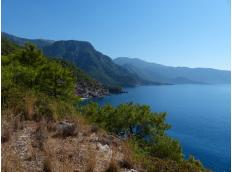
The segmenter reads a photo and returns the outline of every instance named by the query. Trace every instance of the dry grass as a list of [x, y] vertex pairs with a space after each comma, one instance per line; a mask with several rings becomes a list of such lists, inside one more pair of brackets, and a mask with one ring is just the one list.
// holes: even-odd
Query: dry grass
[[[9, 131], [6, 129], [6, 138], [9, 139], [12, 132], [19, 132], [24, 123], [24, 129], [31, 127], [33, 128], [33, 132], [32, 143], [30, 152], [34, 152], [26, 161], [37, 161], [38, 156], [42, 163], [40, 166], [41, 169], [46, 172], [55, 171], [59, 172], [63, 171], [72, 172], [76, 170], [89, 172], [101, 170], [107, 168], [107, 172], [115, 172], [119, 171], [119, 165], [115, 160], [109, 161], [104, 160], [101, 156], [97, 157], [99, 149], [95, 149], [94, 142], [89, 142], [89, 138], [94, 132], [99, 139], [98, 142], [104, 145], [112, 145], [109, 135], [103, 130], [95, 126], [90, 125], [88, 121], [83, 117], [79, 115], [68, 117], [63, 117], [59, 120], [63, 121], [66, 120], [77, 124], [78, 131], [84, 135], [80, 135], [84, 139], [79, 139], [78, 136], [70, 137], [64, 139], [56, 138], [51, 137], [56, 131], [56, 125], [58, 121], [45, 119], [41, 118], [40, 121], [34, 121], [33, 117], [36, 112], [33, 108], [34, 102], [30, 102], [30, 98], [24, 99], [29, 103], [25, 107], [25, 114], [27, 114], [24, 119], [22, 116], [24, 115], [14, 115], [10, 110], [4, 112], [4, 120], [7, 121]], [[16, 158], [12, 157], [12, 160], [4, 157], [4, 164], [1, 171], [17, 171], [21, 172], [26, 170], [21, 170], [20, 163], [26, 163], [22, 160], [16, 160]], [[98, 162], [104, 164], [106, 161], [106, 166], [102, 165], [96, 164]], [[33, 121], [24, 121], [26, 118]], [[84, 134], [82, 133], [86, 133], [86, 137]], [[115, 152], [117, 149], [115, 146]], [[81, 145], [79, 148], [79, 144]], [[9, 155], [5, 152], [5, 154]]]
[[126, 140], [124, 143], [123, 141], [122, 148], [122, 153], [124, 154], [124, 158], [123, 160], [119, 162], [120, 167], [129, 169], [133, 168], [133, 165], [131, 164], [136, 164], [136, 162], [133, 151], [132, 150], [131, 146]]
[[24, 104], [24, 111], [25, 119], [30, 120], [32, 120], [34, 118], [35, 112], [35, 106], [37, 99], [38, 98], [32, 95], [27, 95], [23, 98]]
[[116, 161], [112, 158], [110, 163], [109, 166], [105, 172], [119, 172], [120, 171]]
[[34, 146], [38, 148], [41, 151], [45, 150], [44, 149], [44, 143], [47, 136], [46, 129], [45, 131], [46, 126], [44, 125], [46, 125], [45, 121], [40, 121], [38, 124], [38, 125], [34, 134]]
[[86, 167], [85, 172], [93, 172], [96, 164], [96, 154], [90, 147], [88, 148], [89, 152], [88, 159]]
[[10, 137], [13, 132], [23, 128], [23, 121], [22, 123], [19, 115], [14, 115], [12, 111], [8, 109], [6, 109], [2, 111], [2, 116], [1, 123], [2, 121], [1, 130], [2, 128], [1, 142], [4, 143], [8, 141], [9, 141]]
[[58, 100], [54, 101], [50, 101], [48, 104], [48, 107], [50, 110], [52, 114], [52, 118], [55, 120], [61, 120], [65, 118], [70, 118], [74, 119], [77, 114], [76, 108], [71, 104], [68, 103], [64, 101]]
[[15, 115], [17, 116], [13, 117], [12, 121], [13, 125], [13, 130], [16, 131], [20, 129], [20, 130], [23, 129], [24, 125], [23, 127], [23, 121], [21, 120], [21, 116], [19, 115]]
[[2, 154], [3, 158], [2, 156], [1, 167], [1, 171], [4, 172], [24, 172], [22, 165], [21, 166], [20, 161], [17, 156], [18, 155], [9, 154], [5, 155], [7, 154]]
[[[74, 116], [68, 118], [64, 118], [67, 120], [77, 124], [77, 127], [80, 132], [81, 130], [81, 133], [85, 136], [89, 136], [93, 133], [92, 129], [92, 125], [82, 116], [81, 115], [77, 115], [75, 116]], [[99, 130], [97, 131], [102, 131], [100, 130]]]
[[43, 163], [43, 172], [52, 172], [52, 168], [50, 159], [49, 158], [45, 158], [44, 162]]
[[93, 172], [94, 170], [94, 164], [90, 163], [89, 164], [88, 162], [87, 167], [85, 171], [86, 172]]

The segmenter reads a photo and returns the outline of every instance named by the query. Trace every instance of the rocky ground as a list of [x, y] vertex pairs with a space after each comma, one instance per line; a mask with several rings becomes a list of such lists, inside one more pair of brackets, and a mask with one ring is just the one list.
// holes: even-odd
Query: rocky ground
[[19, 122], [15, 121], [11, 122], [2, 120], [2, 139], [1, 137], [2, 144], [1, 151], [2, 149], [2, 171], [5, 172], [43, 172], [41, 171], [48, 172], [52, 171], [57, 172], [89, 172], [91, 171], [96, 172], [115, 171], [136, 172], [127, 159], [127, 154], [124, 148], [121, 140], [113, 136], [107, 134], [95, 127], [81, 124], [80, 122], [67, 121], [55, 122], [49, 122], [42, 121], [38, 122], [30, 121], [21, 121]]

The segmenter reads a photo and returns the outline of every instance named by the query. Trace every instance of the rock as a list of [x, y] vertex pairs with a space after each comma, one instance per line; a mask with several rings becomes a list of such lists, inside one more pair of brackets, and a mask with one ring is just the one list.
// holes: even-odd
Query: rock
[[107, 145], [102, 145], [101, 143], [97, 143], [97, 149], [95, 157], [96, 157], [96, 162], [94, 172], [105, 171], [106, 171], [111, 161], [113, 153], [113, 150]]
[[123, 172], [137, 172], [137, 170], [131, 169], [127, 169]]
[[56, 136], [62, 136], [64, 137], [73, 136], [77, 134], [76, 128], [77, 129], [76, 125], [73, 123], [72, 123], [65, 121], [61, 121], [63, 122], [59, 122], [56, 126]]
[[89, 141], [92, 142], [98, 142], [99, 141], [99, 137], [94, 133], [90, 135]]
[[111, 151], [109, 146], [107, 145], [103, 145], [99, 143], [98, 142], [97, 146], [101, 152], [107, 152]]
[[107, 138], [103, 137], [100, 139], [99, 138], [99, 142], [104, 145], [110, 145], [112, 142], [113, 141]]

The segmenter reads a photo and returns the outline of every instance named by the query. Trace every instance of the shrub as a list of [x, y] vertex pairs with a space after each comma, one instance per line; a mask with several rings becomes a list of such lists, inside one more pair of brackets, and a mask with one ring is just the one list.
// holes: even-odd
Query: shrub
[[35, 95], [31, 94], [26, 94], [26, 95], [23, 99], [24, 107], [23, 105], [24, 109], [24, 114], [25, 118], [30, 120], [34, 118], [35, 112], [35, 104], [37, 100], [37, 97]]
[[166, 136], [160, 136], [156, 137], [155, 143], [151, 146], [149, 151], [152, 156], [158, 157], [164, 159], [170, 159], [175, 161], [179, 161], [183, 160], [182, 150], [180, 145], [179, 142]]
[[151, 112], [149, 106], [134, 104], [130, 103], [122, 104], [115, 108], [110, 105], [106, 105], [102, 107], [98, 106], [95, 102], [82, 107], [82, 113], [91, 121], [98, 124], [110, 132], [114, 133], [118, 135], [122, 134], [128, 137], [135, 135], [136, 137], [143, 138], [148, 135], [153, 136], [159, 135], [163, 135], [165, 131], [171, 127], [167, 124], [165, 122], [166, 113], [157, 113]]
[[74, 72], [72, 68], [67, 66], [62, 66], [61, 62], [57, 62], [54, 60], [48, 59], [44, 57], [41, 51], [34, 46], [30, 44], [26, 44], [23, 48], [18, 48], [14, 53], [8, 54], [2, 58], [2, 104], [2, 108], [11, 108], [15, 114], [20, 114], [26, 119], [39, 119], [43, 118], [54, 119], [58, 119], [65, 116], [72, 115], [75, 113], [74, 103], [79, 99], [75, 95], [75, 86], [76, 82], [75, 78], [73, 74]]
[[52, 97], [69, 100], [75, 100], [75, 85], [76, 80], [74, 76], [74, 72], [72, 68], [64, 67], [59, 63], [53, 60], [48, 59], [44, 57], [40, 50], [29, 44], [14, 54], [11, 54], [3, 57], [2, 74], [2, 83], [3, 103], [5, 103], [9, 95], [12, 90], [34, 90], [32, 91], [43, 93]]
[[198, 159], [197, 161], [193, 155], [190, 155], [188, 160], [186, 161], [188, 162], [194, 166], [195, 166], [203, 170], [204, 170], [204, 168], [202, 164]]

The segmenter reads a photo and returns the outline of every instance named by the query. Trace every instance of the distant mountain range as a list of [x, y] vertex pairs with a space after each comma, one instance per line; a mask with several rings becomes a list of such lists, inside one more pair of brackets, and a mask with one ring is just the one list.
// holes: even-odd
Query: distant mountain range
[[215, 84], [230, 83], [230, 71], [223, 70], [219, 70], [208, 68], [199, 68], [177, 67], [172, 67], [154, 63], [150, 63], [136, 58], [120, 57], [115, 59], [114, 58], [114, 62], [119, 65], [138, 75], [140, 77], [151, 81], [164, 83], [179, 84]]
[[64, 41], [58, 41], [42, 39], [30, 39], [22, 38], [2, 32], [2, 37], [6, 38], [10, 40], [19, 45], [22, 45], [28, 42], [30, 42], [38, 46], [43, 51], [46, 56], [53, 57], [66, 60], [74, 64], [88, 74], [93, 78], [107, 86], [129, 86], [157, 84], [211, 84], [230, 83], [230, 71], [212, 69], [208, 68], [197, 68], [177, 67], [173, 67], [152, 63], [146, 62], [142, 60], [134, 58], [121, 57], [113, 60], [108, 56], [96, 50], [91, 43], [83, 41], [70, 40]]
[[14, 36], [6, 33], [2, 33], [2, 36], [14, 42], [19, 45], [23, 45], [24, 43], [29, 42], [36, 44], [40, 48], [41, 48], [46, 56], [54, 57], [66, 60], [74, 64], [95, 79], [108, 86], [131, 86], [147, 84], [157, 84], [152, 81], [148, 81], [141, 78], [136, 74], [131, 72], [128, 70], [114, 63], [112, 59], [109, 57], [96, 50], [89, 42], [72, 40], [64, 41], [56, 41], [40, 39], [27, 39]]

